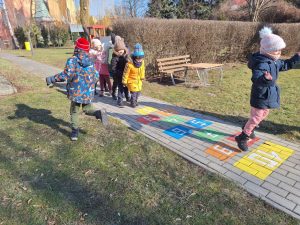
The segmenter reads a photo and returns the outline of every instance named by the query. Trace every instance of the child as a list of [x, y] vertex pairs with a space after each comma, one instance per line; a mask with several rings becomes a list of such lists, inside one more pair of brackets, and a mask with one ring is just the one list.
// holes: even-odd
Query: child
[[79, 128], [78, 130], [79, 116], [79, 111], [81, 106], [86, 115], [94, 115], [97, 119], [101, 119], [104, 125], [108, 125], [108, 119], [105, 110], [102, 111], [93, 109], [91, 103], [94, 97], [94, 93], [95, 83], [98, 79], [99, 75], [95, 68], [93, 63], [90, 58], [88, 54], [90, 49], [89, 42], [84, 38], [79, 38], [76, 42], [76, 44], [73, 56], [67, 60], [66, 65], [64, 71], [52, 77], [46, 78], [57, 82], [67, 80], [67, 84], [66, 86], [68, 97], [71, 101], [70, 111], [71, 119], [72, 131], [71, 136], [71, 140], [76, 141], [78, 138]]
[[134, 47], [134, 51], [132, 55], [132, 61], [134, 62], [128, 62], [126, 65], [124, 72], [123, 79], [122, 81], [123, 85], [127, 86], [131, 94], [131, 107], [135, 108], [138, 104], [138, 98], [140, 95], [142, 87], [142, 81], [144, 80], [145, 76], [144, 56], [144, 52], [141, 44], [137, 43]]
[[109, 74], [108, 65], [108, 50], [109, 46], [106, 44], [104, 44], [102, 53], [101, 57], [102, 59], [101, 58], [100, 75], [100, 92], [99, 96], [102, 97], [104, 96], [105, 86], [105, 84], [107, 84], [109, 93], [111, 94], [112, 90], [112, 88]]
[[265, 26], [260, 32], [260, 52], [253, 54], [248, 63], [248, 67], [252, 70], [252, 84], [250, 104], [251, 108], [250, 117], [248, 121], [245, 125], [241, 134], [235, 138], [240, 149], [244, 151], [248, 150], [247, 142], [250, 138], [255, 136], [254, 131], [255, 127], [259, 125], [261, 121], [265, 119], [269, 113], [269, 110], [275, 108], [279, 108], [280, 104], [280, 93], [279, 88], [276, 83], [279, 71], [285, 71], [293, 68], [294, 64], [300, 61], [300, 52], [295, 55], [291, 58], [287, 60], [280, 60], [281, 52], [286, 46], [285, 42], [280, 36], [273, 34], [271, 29]]
[[129, 55], [128, 57], [127, 49], [123, 40], [124, 39], [118, 38], [120, 36], [116, 36], [116, 41], [114, 47], [114, 51], [112, 56], [111, 65], [111, 70], [113, 77], [114, 81], [113, 86], [113, 91], [112, 96], [115, 100], [116, 98], [115, 91], [117, 86], [118, 88], [118, 93], [117, 104], [119, 107], [123, 107], [123, 97], [124, 93], [127, 101], [129, 101], [130, 100], [128, 91], [127, 87], [124, 87], [122, 83], [123, 74], [126, 64], [129, 60]]
[[[101, 64], [103, 60], [103, 55], [102, 57], [103, 50], [103, 46], [100, 40], [98, 39], [92, 39], [91, 44], [91, 48], [89, 52], [90, 55], [93, 61], [94, 61], [95, 67], [98, 73], [100, 74]], [[95, 84], [95, 94], [97, 94], [96, 92], [97, 82]]]

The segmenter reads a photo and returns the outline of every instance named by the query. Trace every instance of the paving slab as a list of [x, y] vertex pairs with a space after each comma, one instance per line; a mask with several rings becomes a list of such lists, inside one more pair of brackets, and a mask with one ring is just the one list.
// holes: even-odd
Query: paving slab
[[[241, 130], [240, 126], [214, 117], [201, 114], [155, 99], [146, 96], [142, 96], [139, 101], [139, 106], [135, 108], [127, 106], [123, 108], [117, 107], [116, 102], [111, 97], [105, 96], [104, 98], [96, 97], [94, 103], [95, 107], [100, 109], [105, 108], [110, 116], [119, 119], [123, 124], [157, 142], [189, 161], [210, 171], [218, 174], [233, 181], [250, 193], [276, 208], [300, 220], [300, 144], [291, 142], [276, 136], [260, 132], [256, 132], [258, 139], [249, 142], [249, 152], [240, 152], [234, 140], [234, 135], [238, 134]], [[0, 57], [13, 61], [16, 64], [22, 66], [22, 69], [33, 72], [41, 77], [49, 76], [61, 71], [59, 69], [29, 60], [8, 54], [0, 54]], [[149, 114], [154, 115], [156, 119], [152, 121]], [[160, 111], [168, 111], [169, 115]]]

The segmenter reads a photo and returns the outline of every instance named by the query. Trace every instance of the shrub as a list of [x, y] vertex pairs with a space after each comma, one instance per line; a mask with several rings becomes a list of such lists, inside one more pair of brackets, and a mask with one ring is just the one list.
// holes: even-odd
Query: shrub
[[25, 45], [24, 44], [25, 41], [27, 41], [27, 39], [25, 35], [24, 29], [23, 28], [18, 26], [18, 27], [15, 28], [14, 31], [16, 37], [19, 43], [20, 47], [20, 48], [24, 48]]
[[50, 30], [50, 39], [52, 43], [53, 46], [64, 46], [67, 41], [69, 37], [69, 33], [67, 28], [63, 26], [53, 26]]
[[[154, 73], [155, 59], [170, 56], [175, 56], [185, 54], [190, 54], [193, 62], [223, 62], [244, 61], [249, 53], [259, 50], [259, 39], [258, 32], [264, 24], [247, 22], [220, 21], [182, 20], [151, 19], [136, 19], [118, 20], [113, 24], [115, 33], [123, 37], [131, 49], [135, 43], [140, 42], [143, 46], [146, 58], [147, 73]], [[287, 42], [287, 47], [283, 52], [283, 54], [289, 55], [294, 53], [300, 49], [300, 33], [298, 32], [300, 28], [300, 24], [271, 24], [275, 33], [279, 34]]]
[[49, 45], [49, 36], [48, 38], [49, 34], [49, 33], [46, 27], [44, 26], [42, 26], [41, 30], [41, 34], [43, 38], [44, 47], [48, 47]]

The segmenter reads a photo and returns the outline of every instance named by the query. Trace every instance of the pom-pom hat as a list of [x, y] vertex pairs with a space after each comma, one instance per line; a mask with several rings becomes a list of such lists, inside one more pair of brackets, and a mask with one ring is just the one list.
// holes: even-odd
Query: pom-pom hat
[[279, 36], [275, 34], [273, 34], [272, 29], [268, 27], [264, 27], [259, 31], [260, 39], [261, 37], [260, 46], [260, 53], [268, 53], [278, 51], [284, 49], [286, 46], [286, 44], [283, 39]]
[[134, 50], [132, 56], [135, 57], [144, 57], [144, 52], [141, 44], [137, 43], [134, 47]]
[[102, 44], [100, 40], [98, 39], [92, 39], [92, 41], [91, 42], [94, 47], [98, 47], [103, 45]]
[[89, 44], [88, 40], [87, 40], [84, 38], [81, 38], [77, 39], [75, 43], [75, 47], [78, 49], [84, 50], [85, 52], [89, 52], [90, 48], [90, 44]]

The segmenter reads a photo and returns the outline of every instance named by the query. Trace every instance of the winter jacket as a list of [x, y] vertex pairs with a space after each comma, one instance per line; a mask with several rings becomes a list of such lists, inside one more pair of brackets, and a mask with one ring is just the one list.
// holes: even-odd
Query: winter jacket
[[[279, 71], [286, 71], [293, 68], [296, 63], [300, 61], [300, 56], [297, 54], [291, 58], [287, 60], [274, 60], [266, 56], [259, 53], [254, 53], [250, 58], [248, 63], [248, 67], [252, 70], [252, 84], [250, 104], [253, 107], [261, 109], [278, 108], [280, 107], [280, 90], [276, 83], [277, 79], [278, 79]], [[265, 72], [269, 72], [272, 76], [272, 80], [267, 80], [264, 75]]]
[[104, 55], [101, 53], [103, 53], [102, 51], [98, 51], [94, 49], [91, 49], [89, 52], [91, 58], [95, 65], [95, 67], [99, 74], [101, 70], [101, 65], [103, 64], [104, 60]]
[[72, 101], [78, 103], [86, 104], [90, 104], [94, 97], [95, 86], [95, 82], [99, 79], [99, 75], [92, 61], [87, 53], [81, 51], [67, 60], [66, 65], [64, 71], [56, 75], [55, 76], [56, 80], [67, 80], [67, 84], [66, 89], [67, 87], [68, 98]]
[[121, 84], [122, 82], [123, 75], [125, 67], [128, 61], [130, 61], [129, 56], [126, 52], [122, 55], [119, 55], [118, 53], [114, 51], [112, 55], [111, 66], [111, 72], [114, 80], [118, 82], [117, 83]]
[[133, 63], [131, 62], [129, 62], [127, 63], [124, 71], [122, 83], [126, 86], [127, 86], [129, 91], [132, 92], [140, 92], [142, 89], [142, 80], [144, 80], [145, 76], [145, 71], [144, 60], [139, 68], [135, 67]]

